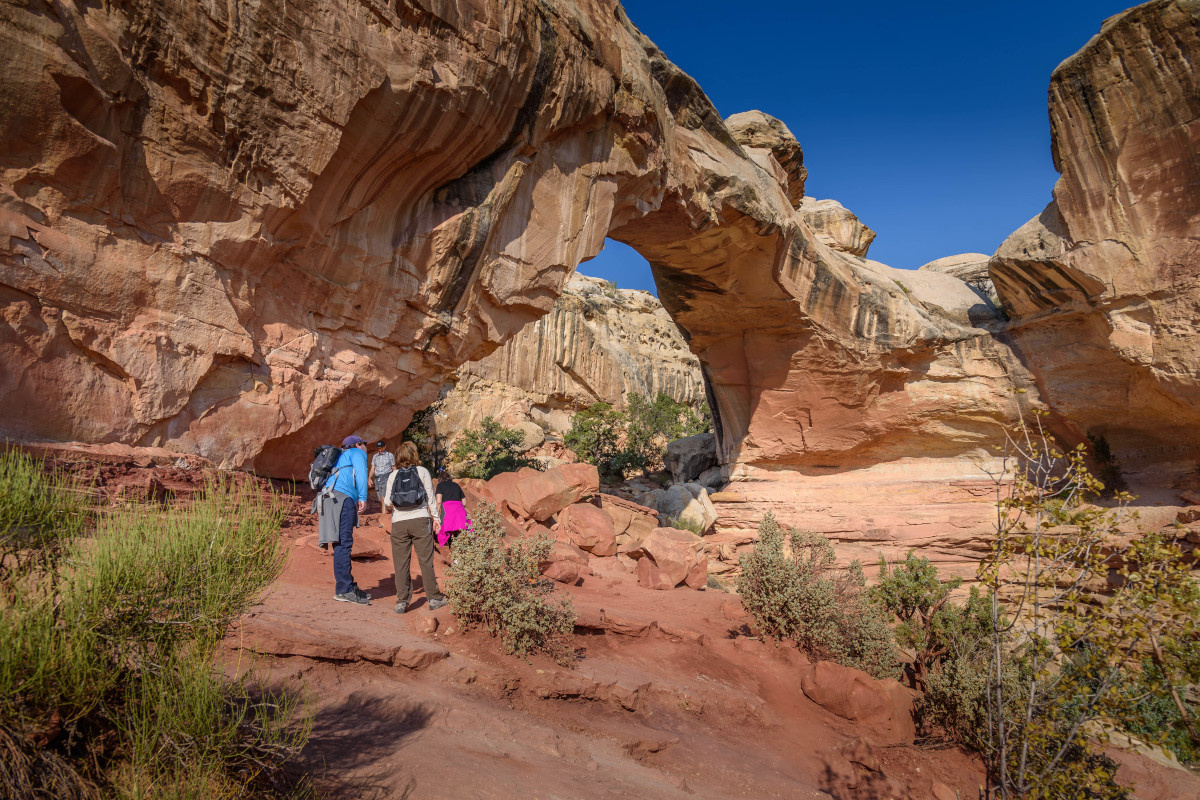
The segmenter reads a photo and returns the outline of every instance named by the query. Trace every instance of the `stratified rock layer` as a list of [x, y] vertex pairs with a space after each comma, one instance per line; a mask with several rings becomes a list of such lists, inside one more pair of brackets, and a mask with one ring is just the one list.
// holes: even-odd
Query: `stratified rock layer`
[[652, 399], [659, 391], [695, 408], [706, 404], [700, 365], [678, 329], [656, 298], [648, 292], [616, 289], [602, 280], [575, 274], [548, 314], [527, 326], [501, 347], [481, 360], [463, 365], [456, 373], [454, 383], [438, 405], [437, 429], [448, 437], [476, 425], [487, 415], [509, 426], [530, 420], [553, 433], [561, 434], [568, 429], [575, 411], [601, 401], [623, 410], [628, 395], [636, 392]]
[[1049, 89], [1054, 162], [1062, 176], [1054, 188], [1054, 202], [1000, 246], [991, 263], [991, 274], [1001, 298], [1013, 316], [1012, 341], [1033, 370], [1044, 397], [1062, 426], [1081, 439], [1085, 433], [1105, 436], [1126, 476], [1144, 482], [1176, 481], [1193, 472], [1200, 457], [1200, 327], [1200, 92], [1195, 65], [1200, 57], [1200, 3], [1195, 0], [1155, 0], [1108, 19], [1100, 33], [1054, 71]]
[[6, 304], [0, 347], [5, 433], [24, 438], [158, 445], [281, 476], [302, 472], [314, 445], [356, 431], [370, 439], [397, 434], [461, 363], [481, 358], [551, 307], [577, 263], [599, 251], [606, 233], [637, 248], [651, 262], [664, 304], [705, 366], [725, 462], [776, 467], [866, 464], [903, 454], [958, 455], [978, 448], [1015, 409], [1003, 395], [1019, 369], [986, 329], [992, 310], [950, 276], [917, 281], [860, 258], [869, 237], [846, 218], [818, 237], [799, 210], [805, 175], [800, 147], [783, 123], [757, 111], [722, 121], [701, 89], [637, 31], [614, 2], [471, 2], [389, 6], [372, 2], [282, 3], [266, 0], [219, 7], [180, 1], [50, 7], [28, 0], [0, 8], [0, 34], [7, 58], [0, 74], [0, 281]]

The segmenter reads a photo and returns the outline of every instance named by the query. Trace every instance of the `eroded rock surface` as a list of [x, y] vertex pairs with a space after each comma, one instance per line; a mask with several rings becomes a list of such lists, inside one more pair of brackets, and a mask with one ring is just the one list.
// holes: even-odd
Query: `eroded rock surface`
[[1194, 0], [1154, 0], [1106, 20], [1100, 33], [1054, 71], [1049, 89], [1053, 160], [1061, 173], [1051, 205], [1003, 243], [991, 262], [991, 274], [1002, 299], [1014, 317], [1013, 342], [1036, 375], [1044, 397], [1062, 425], [1080, 439], [1087, 433], [1105, 436], [1126, 475], [1147, 482], [1177, 481], [1194, 470], [1200, 450], [1200, 362], [1195, 358], [1200, 337], [1200, 229], [1196, 226], [1200, 203], [1200, 158], [1196, 146], [1200, 101], [1195, 66], [1200, 55], [1200, 4]]
[[488, 415], [509, 426], [533, 423], [559, 435], [569, 429], [575, 411], [602, 401], [622, 410], [630, 392], [653, 398], [659, 391], [695, 408], [706, 403], [700, 365], [673, 321], [655, 297], [646, 291], [616, 289], [601, 280], [576, 273], [547, 315], [523, 328], [510, 340], [482, 360], [465, 364], [456, 371], [453, 384], [439, 404], [437, 426], [449, 436], [475, 426]]
[[[635, 247], [652, 262], [663, 300], [708, 370], [725, 460], [795, 465], [880, 456], [875, 450], [933, 440], [932, 450], [972, 448], [980, 437], [940, 422], [963, 403], [945, 388], [981, 368], [1005, 372], [1006, 349], [941, 311], [936, 296], [918, 302], [854, 253], [827, 247], [798, 212], [805, 174], [799, 145], [783, 124], [758, 111], [723, 122], [701, 90], [608, 2], [433, 4], [428, 10], [334, 1], [314, 13], [268, 1], [220, 10], [176, 0], [151, 6], [47, 7], [29, 2], [4, 6], [4, 96], [0, 278], [6, 293], [1, 396], [6, 408], [30, 410], [6, 418], [9, 435], [165, 446], [273, 474], [296, 474], [315, 445], [353, 429], [370, 439], [397, 434], [461, 363], [482, 357], [552, 307], [575, 265], [598, 252], [606, 232]], [[1012, 409], [991, 400], [969, 403], [976, 418], [1004, 418]], [[929, 372], [939, 373], [937, 398], [921, 390]]]

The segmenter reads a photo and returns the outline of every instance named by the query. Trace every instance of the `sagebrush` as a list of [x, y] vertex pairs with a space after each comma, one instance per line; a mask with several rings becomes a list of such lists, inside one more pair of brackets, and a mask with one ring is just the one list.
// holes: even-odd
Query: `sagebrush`
[[894, 677], [898, 674], [900, 659], [892, 632], [882, 611], [870, 602], [865, 590], [865, 578], [858, 562], [853, 562], [845, 571], [836, 569], [833, 548], [827, 539], [816, 534], [782, 529], [772, 515], [768, 513], [759, 526], [760, 539], [752, 551], [740, 559], [741, 573], [737, 580], [737, 590], [747, 611], [751, 613], [763, 634], [775, 639], [792, 639], [811, 654], [865, 671], [877, 677]]
[[457, 535], [454, 546], [455, 563], [451, 566], [445, 592], [459, 623], [465, 628], [480, 626], [499, 639], [506, 652], [521, 657], [536, 653], [546, 654], [560, 664], [571, 665], [575, 659], [572, 638], [576, 617], [569, 597], [554, 590], [553, 582], [542, 577], [540, 568], [550, 552], [552, 541], [544, 534], [516, 539], [512, 544], [505, 544], [503, 523], [495, 506], [484, 503], [472, 513], [474, 530]]

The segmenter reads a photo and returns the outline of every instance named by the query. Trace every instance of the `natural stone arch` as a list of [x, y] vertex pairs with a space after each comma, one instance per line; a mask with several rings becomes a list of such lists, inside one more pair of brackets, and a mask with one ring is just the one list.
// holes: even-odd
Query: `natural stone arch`
[[[799, 146], [782, 125], [761, 114], [724, 122], [695, 83], [665, 58], [611, 2], [430, 4], [427, 10], [334, 2], [315, 18], [264, 3], [228, 19], [181, 0], [154, 7], [71, 8], [59, 19], [11, 3], [1, 12], [19, 34], [0, 89], [13, 105], [0, 124], [5, 205], [0, 268], [11, 320], [0, 340], [10, 377], [0, 390], [12, 414], [6, 432], [21, 437], [159, 445], [280, 476], [302, 471], [313, 445], [356, 430], [371, 439], [397, 434], [458, 364], [486, 353], [549, 308], [572, 270], [610, 235], [635, 247], [650, 260], [667, 306], [707, 365], [727, 458], [794, 466], [863, 454], [896, 431], [912, 433], [960, 409], [903, 392], [905, 377], [946, 356], [952, 373], [975, 361], [1002, 362], [1005, 353], [954, 309], [913, 301], [882, 268], [829, 246], [795, 210], [804, 190]], [[980, 438], [971, 431], [945, 445], [969, 448]], [[980, 414], [1001, 419], [1008, 410], [994, 402]]]

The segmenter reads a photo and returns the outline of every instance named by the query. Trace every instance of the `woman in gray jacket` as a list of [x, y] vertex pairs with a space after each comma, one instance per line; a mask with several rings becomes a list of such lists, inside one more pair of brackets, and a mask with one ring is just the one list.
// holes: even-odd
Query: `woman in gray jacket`
[[397, 600], [395, 613], [405, 613], [411, 599], [412, 585], [410, 573], [411, 553], [415, 547], [430, 610], [437, 610], [447, 604], [439, 589], [434, 571], [433, 558], [435, 544], [434, 530], [440, 523], [431, 477], [427, 469], [420, 465], [418, 449], [414, 443], [405, 441], [399, 447], [397, 453], [397, 469], [390, 474], [382, 497], [385, 509], [392, 509], [391, 538]]

